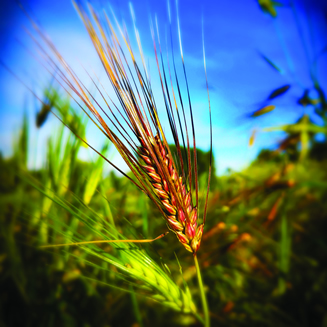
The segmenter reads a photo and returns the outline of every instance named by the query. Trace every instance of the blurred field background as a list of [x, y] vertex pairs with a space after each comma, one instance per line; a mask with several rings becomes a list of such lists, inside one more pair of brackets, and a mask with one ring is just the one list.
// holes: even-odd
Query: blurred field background
[[[326, 53], [327, 9], [325, 1], [235, 1], [231, 4], [206, 2], [202, 5], [179, 3], [186, 67], [190, 73], [190, 82], [197, 125], [200, 189], [205, 190], [209, 157], [208, 121], [204, 116], [208, 108], [202, 62], [201, 14], [204, 20], [204, 32], [214, 125], [214, 166], [206, 227], [198, 255], [209, 305], [212, 326], [327, 326], [327, 146]], [[39, 249], [43, 245], [106, 239], [134, 239], [153, 238], [168, 230], [160, 213], [140, 191], [108, 166], [102, 158], [83, 146], [82, 142], [51, 114], [51, 109], [77, 134], [84, 137], [106, 157], [123, 166], [111, 144], [99, 136], [93, 126], [36, 60], [30, 58], [21, 41], [33, 52], [33, 41], [21, 35], [25, 22], [19, 7], [8, 3], [3, 5], [1, 32], [2, 50], [0, 71], [1, 81], [0, 238], [0, 326], [200, 326], [202, 311], [194, 264], [191, 257], [171, 233], [159, 240], [146, 244], [118, 243]], [[74, 23], [85, 37], [72, 38], [72, 45], [62, 43], [62, 49], [72, 62], [81, 52], [81, 61], [101, 75], [97, 61], [93, 66], [88, 56], [86, 33], [71, 4], [53, 6], [53, 12], [36, 2], [26, 3], [55, 43], [74, 35]], [[153, 61], [147, 16], [143, 14], [141, 4], [135, 1], [134, 8], [149, 62]], [[163, 28], [167, 16], [166, 1], [157, 4], [147, 3], [146, 10], [157, 12]], [[130, 22], [128, 4], [113, 2], [112, 7], [120, 18]], [[42, 100], [43, 104], [4, 67], [9, 68]]]

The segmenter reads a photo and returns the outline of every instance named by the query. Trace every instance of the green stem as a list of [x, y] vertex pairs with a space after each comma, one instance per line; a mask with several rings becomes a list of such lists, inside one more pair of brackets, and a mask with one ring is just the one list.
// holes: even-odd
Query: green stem
[[136, 320], [139, 326], [143, 327], [142, 317], [140, 311], [137, 298], [133, 287], [134, 286], [130, 285], [131, 296], [133, 309]]
[[209, 311], [205, 293], [204, 290], [201, 274], [201, 273], [198, 261], [196, 254], [194, 255], [194, 259], [198, 281], [201, 297], [204, 314], [204, 326], [206, 327], [210, 327], [210, 322]]

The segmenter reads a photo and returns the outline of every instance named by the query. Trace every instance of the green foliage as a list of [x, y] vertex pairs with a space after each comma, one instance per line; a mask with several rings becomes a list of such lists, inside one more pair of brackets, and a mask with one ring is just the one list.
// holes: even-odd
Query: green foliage
[[[104, 175], [104, 160], [100, 157], [93, 162], [84, 162], [77, 158], [83, 142], [75, 135], [85, 140], [87, 122], [72, 107], [69, 99], [65, 99], [51, 86], [44, 93], [44, 102], [36, 118], [36, 127], [43, 128], [50, 111], [54, 112], [72, 133], [63, 126], [53, 133], [47, 144], [46, 164], [36, 172], [28, 168], [29, 126], [26, 114], [11, 158], [0, 157], [0, 326], [197, 326], [203, 322], [200, 297], [204, 295], [197, 286], [197, 278], [193, 260], [174, 236], [170, 234], [152, 243], [136, 243], [119, 241], [150, 239], [168, 231], [160, 212], [127, 178], [118, 177], [114, 171]], [[209, 302], [210, 316], [213, 326], [325, 326], [327, 321], [327, 254], [326, 230], [327, 226], [327, 204], [326, 139], [316, 142], [316, 134], [326, 134], [327, 114], [326, 95], [320, 84], [315, 60], [307, 64], [312, 84], [298, 95], [299, 117], [295, 123], [267, 128], [265, 132], [284, 131], [285, 137], [275, 150], [262, 150], [250, 166], [241, 172], [234, 172], [218, 177], [213, 165], [207, 220], [201, 247], [197, 255], [202, 272], [204, 288]], [[264, 104], [248, 116], [255, 120], [266, 114], [278, 114], [278, 109], [273, 103], [276, 97], [287, 96], [291, 85], [287, 84], [269, 92]], [[209, 152], [196, 150], [200, 189], [205, 189], [210, 156]], [[280, 3], [269, 0], [258, 0], [261, 10], [275, 19]], [[263, 60], [279, 74], [288, 70], [280, 68], [273, 58], [259, 53]], [[318, 126], [305, 110], [309, 105], [324, 123]], [[117, 241], [117, 242], [57, 246], [61, 244], [97, 241]], [[101, 153], [106, 157], [110, 152], [109, 144], [104, 144]], [[177, 155], [175, 146], [171, 146], [172, 155]], [[317, 98], [312, 98], [312, 91], [317, 92]], [[286, 58], [291, 62], [285, 46]]]
[[25, 112], [23, 120], [23, 125], [21, 129], [19, 137], [16, 144], [14, 146], [14, 157], [16, 157], [17, 166], [21, 169], [25, 169], [27, 168], [28, 156], [28, 122], [27, 115]]
[[[104, 160], [99, 158], [93, 162], [81, 162], [77, 156], [82, 143], [62, 127], [49, 138], [46, 166], [37, 171], [28, 170], [17, 150], [11, 159], [0, 158], [1, 189], [0, 206], [1, 245], [0, 260], [1, 282], [1, 324], [10, 325], [129, 326], [134, 324], [164, 326], [197, 325], [201, 320], [200, 293], [197, 286], [194, 264], [174, 236], [169, 234], [160, 240], [142, 245], [135, 243], [116, 243], [89, 244], [41, 249], [39, 245], [55, 245], [64, 243], [99, 240], [129, 240], [155, 237], [168, 230], [160, 213], [133, 184], [111, 172], [107, 175], [103, 174]], [[327, 318], [324, 308], [327, 304], [323, 291], [326, 287], [327, 242], [325, 237], [327, 206], [327, 178], [324, 157], [316, 157], [313, 146], [306, 160], [292, 161], [289, 154], [264, 149], [249, 167], [240, 173], [231, 173], [220, 177], [214, 176], [215, 182], [209, 201], [206, 229], [198, 256], [211, 314], [212, 325], [229, 326], [288, 326], [303, 325], [309, 320], [312, 326], [321, 326]], [[207, 177], [208, 154], [198, 150], [199, 172], [200, 180]], [[20, 142], [22, 151], [29, 147], [26, 120], [23, 125]], [[110, 149], [106, 144], [101, 153], [107, 156]]]
[[[27, 308], [23, 316], [15, 316], [12, 311], [2, 313], [3, 323], [24, 324], [37, 324], [36, 316], [28, 314], [27, 307], [33, 308], [37, 313], [43, 287], [49, 290], [44, 299], [48, 309], [40, 308], [39, 317], [45, 324], [66, 325], [97, 324], [95, 314], [82, 319], [74, 314], [78, 307], [85, 311], [82, 307], [71, 302], [82, 290], [86, 299], [83, 304], [96, 301], [100, 309], [103, 301], [98, 292], [106, 296], [103, 288], [107, 288], [108, 296], [119, 299], [115, 294], [123, 292], [132, 295], [134, 309], [137, 305], [137, 301], [154, 303], [192, 316], [193, 322], [197, 313], [188, 286], [181, 288], [173, 282], [168, 266], [148, 247], [155, 256], [159, 264], [148, 255], [142, 247], [132, 243], [111, 243], [102, 247], [96, 244], [88, 244], [75, 247], [55, 248], [51, 250], [41, 250], [38, 246], [43, 245], [95, 240], [125, 240], [122, 230], [133, 239], [143, 238], [140, 233], [147, 232], [146, 224], [138, 231], [139, 222], [148, 218], [144, 211], [147, 207], [145, 196], [136, 193], [135, 188], [113, 175], [103, 179], [103, 168], [104, 160], [100, 157], [93, 163], [82, 163], [76, 158], [82, 142], [66, 131], [64, 126], [49, 139], [46, 168], [36, 172], [28, 171], [19, 165], [21, 158], [16, 155], [10, 160], [1, 160], [1, 166], [6, 184], [2, 185], [1, 208], [1, 269], [4, 273], [1, 283], [11, 286], [4, 291], [1, 301], [10, 307], [16, 296], [26, 303], [20, 305]], [[23, 133], [24, 139], [28, 139], [26, 124], [24, 120]], [[102, 155], [107, 155], [109, 148], [107, 144], [102, 150]], [[117, 213], [122, 217], [116, 226], [114, 219]], [[75, 307], [74, 312], [67, 312], [67, 305]], [[132, 219], [129, 225], [123, 217], [129, 215]], [[129, 296], [125, 296], [127, 307], [130, 303]], [[117, 313], [113, 313], [110, 319], [116, 320]], [[143, 202], [142, 207], [138, 207], [138, 199]], [[39, 283], [40, 287], [33, 290], [34, 285]], [[145, 313], [138, 312], [137, 319]]]

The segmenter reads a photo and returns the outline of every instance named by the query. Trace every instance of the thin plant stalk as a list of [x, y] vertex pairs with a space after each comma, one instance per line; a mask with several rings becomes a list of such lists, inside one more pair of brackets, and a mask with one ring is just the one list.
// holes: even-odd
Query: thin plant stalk
[[200, 292], [203, 309], [204, 315], [204, 326], [206, 327], [210, 327], [210, 321], [209, 310], [205, 293], [202, 279], [201, 272], [196, 254], [194, 255], [194, 259], [196, 270], [197, 276]]
[[[157, 37], [151, 23], [151, 32], [160, 83], [166, 111], [177, 152], [172, 154], [163, 127], [159, 118], [158, 108], [152, 90], [151, 82], [147, 73], [139, 36], [133, 19], [134, 27], [140, 55], [145, 74], [141, 74], [141, 67], [137, 63], [129, 38], [128, 33], [124, 33], [115, 16], [111, 20], [106, 13], [98, 15], [90, 4], [87, 9], [82, 3], [72, 1], [85, 26], [118, 100], [117, 104], [103, 91], [96, 85], [100, 98], [106, 104], [102, 107], [72, 69], [65, 61], [51, 41], [44, 35], [37, 25], [33, 24], [38, 34], [54, 56], [49, 55], [46, 49], [35, 39], [38, 46], [48, 59], [50, 67], [57, 72], [59, 82], [89, 118], [114, 145], [131, 171], [135, 178], [131, 178], [105, 157], [95, 150], [98, 154], [119, 171], [152, 200], [165, 219], [169, 230], [174, 233], [185, 249], [193, 254], [195, 262], [205, 317], [205, 326], [209, 326], [209, 312], [204, 292], [202, 280], [196, 254], [200, 246], [206, 217], [212, 164], [212, 127], [210, 101], [203, 42], [204, 65], [209, 105], [210, 129], [210, 158], [207, 187], [202, 222], [199, 218], [198, 176], [195, 131], [192, 106], [183, 55], [177, 1], [176, 6], [179, 44], [183, 70], [183, 75], [186, 87], [193, 143], [193, 157], [191, 153], [189, 131], [175, 65], [174, 72], [181, 106], [177, 104], [169, 66], [168, 68], [172, 91], [168, 87], [168, 81], [162, 54], [158, 25], [156, 19]], [[43, 247], [89, 244], [94, 243], [117, 243], [117, 240], [104, 240], [52, 245]], [[175, 120], [181, 111], [185, 125], [179, 133]], [[122, 243], [140, 243], [151, 242], [166, 235], [163, 234], [153, 240], [118, 240]], [[182, 147], [180, 141], [186, 139], [187, 149]], [[78, 133], [77, 137], [93, 149]], [[181, 155], [186, 150], [186, 159]], [[129, 61], [125, 55], [125, 50], [129, 55]], [[118, 32], [120, 32], [122, 43], [121, 45]], [[112, 26], [114, 21], [117, 27]]]

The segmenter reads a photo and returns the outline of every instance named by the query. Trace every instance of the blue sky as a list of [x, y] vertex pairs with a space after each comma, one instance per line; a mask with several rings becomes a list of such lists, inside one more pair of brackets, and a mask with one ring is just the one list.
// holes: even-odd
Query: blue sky
[[[214, 151], [218, 173], [222, 174], [228, 167], [239, 170], [245, 167], [256, 155], [261, 148], [274, 146], [283, 135], [276, 133], [258, 133], [254, 146], [249, 149], [248, 142], [253, 128], [261, 128], [294, 122], [304, 111], [296, 102], [306, 88], [313, 87], [308, 72], [308, 64], [295, 19], [294, 12], [289, 6], [277, 7], [278, 17], [274, 19], [262, 13], [256, 1], [235, 0], [231, 1], [190, 1], [182, 0], [178, 2], [184, 57], [189, 81], [196, 125], [197, 140], [200, 148], [207, 150], [209, 146], [207, 100], [202, 52], [201, 20], [203, 16], [207, 66], [213, 118]], [[85, 29], [70, 1], [60, 0], [52, 2], [42, 1], [23, 1], [24, 7], [33, 14], [67, 61], [87, 85], [91, 85], [82, 67], [93, 70], [104, 81], [105, 76]], [[0, 44], [1, 48], [0, 59], [16, 73], [28, 85], [40, 95], [52, 77], [30, 53], [37, 53], [37, 47], [25, 31], [25, 27], [31, 29], [30, 24], [14, 1], [1, 2]], [[6, 156], [10, 155], [14, 136], [21, 125], [23, 113], [26, 109], [32, 123], [39, 105], [29, 91], [0, 65], [0, 150]], [[326, 46], [326, 1], [296, 0], [294, 4], [300, 23], [301, 32], [308, 47], [310, 61], [317, 57], [319, 81], [325, 90], [327, 86], [327, 67], [326, 55], [317, 56]], [[148, 17], [157, 15], [163, 44], [168, 24], [167, 5], [165, 1], [132, 1], [145, 55], [149, 62], [154, 91], [159, 90]], [[31, 128], [32, 144], [30, 166], [39, 165], [43, 159], [46, 139], [51, 135], [58, 125], [55, 117], [51, 117], [40, 131]], [[285, 84], [291, 84], [291, 89], [286, 95], [275, 100], [276, 110], [255, 120], [251, 120], [246, 116], [265, 104], [265, 100], [271, 91]], [[128, 1], [110, 1], [119, 22], [124, 20], [129, 31], [133, 36]], [[94, 127], [89, 124], [88, 141], [100, 149], [103, 140]], [[176, 53], [178, 46], [175, 3], [171, 1], [173, 26], [175, 33], [173, 40]], [[264, 54], [284, 70], [283, 74], [276, 73], [258, 54]], [[108, 11], [107, 1], [93, 1], [95, 8], [102, 8], [104, 2]], [[82, 158], [91, 158], [93, 153], [85, 150], [82, 154]], [[122, 165], [121, 159], [117, 156], [112, 160]], [[163, 122], [166, 123], [163, 112]]]

